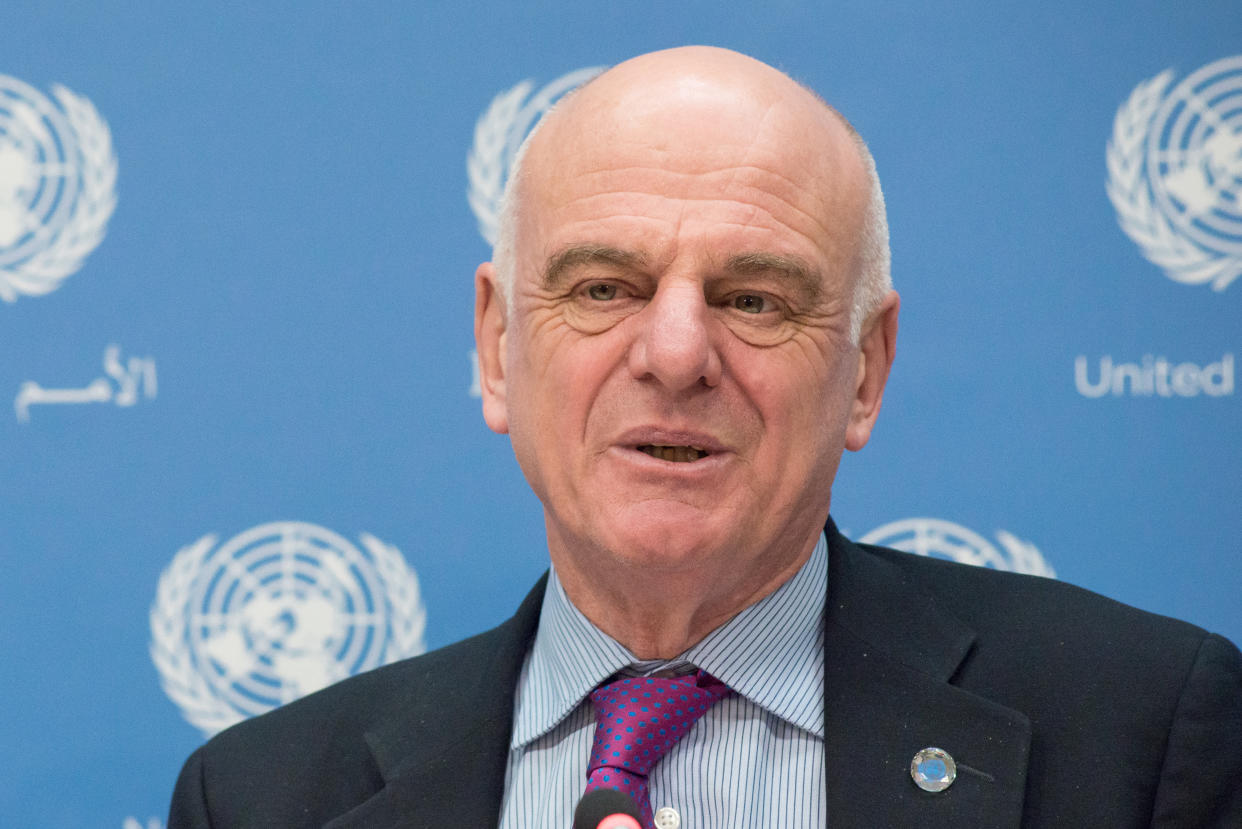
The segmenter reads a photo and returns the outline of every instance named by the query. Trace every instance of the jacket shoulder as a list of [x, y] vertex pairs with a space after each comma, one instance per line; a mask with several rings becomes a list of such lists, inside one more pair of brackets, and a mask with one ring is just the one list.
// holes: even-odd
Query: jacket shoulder
[[243, 826], [318, 825], [370, 797], [384, 785], [385, 776], [411, 746], [433, 743], [486, 717], [492, 725], [508, 716], [512, 693], [498, 693], [488, 677], [517, 672], [538, 618], [542, 580], [513, 618], [498, 627], [434, 651], [364, 672], [222, 731], [197, 750], [186, 763], [174, 793], [170, 827], [208, 825], [192, 815], [210, 816], [210, 825]]
[[428, 696], [437, 696], [441, 687], [452, 687], [454, 679], [485, 665], [503, 635], [500, 627], [426, 653], [375, 668], [345, 679], [266, 713], [236, 724], [212, 738], [205, 746], [210, 752], [249, 753], [264, 746], [294, 743], [304, 746], [317, 742], [326, 742], [336, 747], [361, 737], [362, 732], [386, 712], [413, 703], [424, 704]]
[[939, 614], [951, 614], [974, 630], [973, 644], [950, 681], [957, 686], [1021, 712], [1029, 718], [1034, 736], [1028, 769], [1027, 814], [1039, 825], [1078, 825], [1076, 815], [1089, 814], [1110, 802], [1160, 826], [1242, 826], [1242, 737], [1242, 655], [1229, 640], [1186, 622], [1140, 610], [1068, 583], [912, 555], [884, 548], [857, 545], [863, 554], [885, 562], [897, 577], [919, 585], [929, 598], [931, 624]]
[[1001, 571], [993, 568], [963, 564], [871, 545], [856, 545], [860, 549], [895, 566], [897, 570], [930, 592], [957, 617], [974, 626], [981, 636], [1005, 634], [1009, 642], [1022, 641], [1032, 645], [1055, 639], [1058, 647], [1065, 638], [1079, 641], [1087, 648], [1111, 642], [1115, 650], [1125, 651], [1128, 643], [1143, 651], [1168, 647], [1196, 650], [1208, 632], [1198, 626], [1176, 619], [1145, 611], [1078, 586], [1052, 578]]

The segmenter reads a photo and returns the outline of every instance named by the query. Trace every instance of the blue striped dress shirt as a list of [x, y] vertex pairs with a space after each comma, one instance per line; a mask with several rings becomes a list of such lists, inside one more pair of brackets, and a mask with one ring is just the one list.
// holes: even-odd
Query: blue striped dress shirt
[[827, 578], [827, 546], [822, 535], [810, 558], [792, 578], [767, 597], [750, 606], [673, 661], [642, 661], [591, 623], [569, 601], [554, 571], [549, 580], [535, 641], [525, 659], [516, 690], [514, 719], [500, 829], [567, 829], [584, 788], [596, 722], [588, 693], [617, 672], [642, 675], [701, 667], [735, 691], [709, 710], [652, 770], [649, 780], [653, 810], [671, 806], [680, 816], [680, 829], [751, 829], [825, 826], [823, 613]]

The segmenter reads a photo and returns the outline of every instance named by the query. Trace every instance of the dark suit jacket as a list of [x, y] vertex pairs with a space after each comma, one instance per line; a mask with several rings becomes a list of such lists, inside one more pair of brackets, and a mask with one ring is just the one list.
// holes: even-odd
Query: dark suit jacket
[[[829, 817], [833, 827], [1242, 827], [1242, 657], [1230, 642], [1188, 624], [1145, 613], [1060, 582], [993, 571], [852, 544], [830, 524], [826, 637], [826, 763]], [[217, 735], [188, 759], [175, 791], [168, 827], [495, 827], [501, 805], [517, 673], [536, 629], [544, 584], [541, 580], [512, 619], [492, 631], [440, 650], [358, 676]], [[912, 783], [908, 767], [915, 752], [930, 745], [947, 750], [960, 764], [956, 783], [942, 794], [924, 793]]]

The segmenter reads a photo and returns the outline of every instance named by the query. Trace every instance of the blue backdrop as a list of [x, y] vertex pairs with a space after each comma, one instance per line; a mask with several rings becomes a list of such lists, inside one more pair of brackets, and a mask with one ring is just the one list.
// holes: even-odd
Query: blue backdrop
[[661, 47], [698, 42], [737, 48], [784, 69], [833, 101], [870, 141], [889, 200], [895, 280], [904, 300], [897, 362], [873, 442], [841, 467], [832, 512], [849, 532], [977, 563], [1045, 573], [1242, 640], [1242, 432], [1235, 360], [1242, 348], [1242, 7], [1234, 0], [1132, 2], [1089, 12], [1081, 2], [829, 3], [689, 3], [238, 4], [6, 3], [0, 14], [0, 352], [0, 504], [0, 825], [155, 827], [182, 759], [214, 729], [357, 670], [475, 633], [505, 618], [545, 566], [541, 515], [503, 439], [486, 430], [471, 392], [472, 270], [490, 254], [480, 227], [504, 177], [505, 152], [569, 73]]

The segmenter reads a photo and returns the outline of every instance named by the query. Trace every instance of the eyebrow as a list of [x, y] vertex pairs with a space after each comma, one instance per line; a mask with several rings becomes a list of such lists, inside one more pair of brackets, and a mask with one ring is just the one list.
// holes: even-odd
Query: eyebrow
[[[810, 301], [815, 301], [820, 297], [822, 290], [822, 277], [818, 271], [799, 258], [764, 252], [751, 252], [730, 257], [725, 264], [725, 272], [740, 276], [770, 274], [785, 278], [794, 283]], [[579, 266], [600, 264], [627, 270], [639, 270], [648, 264], [648, 257], [644, 254], [603, 245], [587, 244], [574, 244], [551, 256], [544, 269], [543, 278], [544, 288], [557, 288], [568, 272]]]
[[813, 301], [819, 298], [822, 292], [823, 278], [817, 270], [799, 258], [763, 252], [752, 252], [731, 257], [725, 264], [725, 270], [731, 274], [742, 275], [774, 274], [788, 279], [796, 284], [809, 300]]
[[586, 244], [570, 245], [551, 257], [544, 268], [543, 281], [545, 288], [555, 288], [561, 283], [568, 272], [578, 266], [600, 264], [630, 270], [641, 269], [647, 262], [647, 257], [643, 254], [602, 245]]

